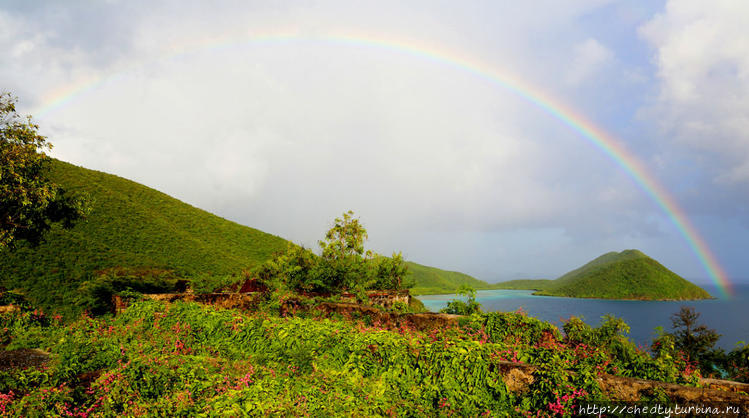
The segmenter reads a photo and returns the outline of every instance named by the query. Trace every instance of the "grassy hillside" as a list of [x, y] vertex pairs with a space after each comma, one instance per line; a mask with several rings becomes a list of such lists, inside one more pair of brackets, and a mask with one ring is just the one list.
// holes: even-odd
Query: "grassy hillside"
[[92, 209], [87, 219], [68, 231], [55, 228], [47, 235], [46, 242], [36, 248], [20, 247], [14, 252], [4, 252], [0, 257], [0, 283], [7, 288], [24, 288], [32, 299], [47, 306], [73, 303], [79, 283], [90, 278], [95, 271], [121, 266], [140, 268], [158, 268], [173, 269], [177, 275], [186, 277], [235, 274], [264, 260], [287, 247], [287, 241], [279, 237], [237, 224], [191, 206], [160, 192], [129, 180], [113, 175], [78, 167], [61, 161], [52, 161], [50, 177], [68, 190], [87, 194], [92, 201]]
[[712, 298], [707, 292], [690, 282], [682, 278], [659, 263], [638, 250], [626, 250], [619, 253], [611, 252], [597, 258], [577, 269], [570, 271], [551, 283], [547, 288], [540, 290], [535, 294], [544, 295], [589, 298], [622, 299], [680, 300]]
[[408, 268], [412, 274], [415, 284], [411, 291], [414, 294], [442, 294], [453, 293], [464, 284], [475, 289], [484, 289], [489, 288], [489, 284], [466, 274], [452, 271], [447, 271], [410, 262], [407, 262]]
[[[87, 219], [68, 231], [53, 228], [39, 247], [31, 248], [22, 245], [14, 252], [3, 250], [0, 254], [0, 285], [10, 289], [22, 289], [32, 301], [48, 309], [62, 306], [71, 312], [80, 294], [79, 289], [82, 283], [93, 278], [97, 271], [122, 267], [137, 269], [172, 269], [177, 276], [195, 279], [197, 284], [210, 278], [235, 275], [268, 259], [275, 253], [287, 249], [288, 241], [273, 235], [229, 221], [189, 205], [156, 190], [120, 177], [54, 160], [50, 172], [51, 179], [69, 190], [87, 195], [92, 203], [92, 209]], [[416, 292], [427, 293], [452, 292], [463, 283], [478, 287], [487, 285], [467, 275], [409, 263], [409, 269], [417, 286]]]

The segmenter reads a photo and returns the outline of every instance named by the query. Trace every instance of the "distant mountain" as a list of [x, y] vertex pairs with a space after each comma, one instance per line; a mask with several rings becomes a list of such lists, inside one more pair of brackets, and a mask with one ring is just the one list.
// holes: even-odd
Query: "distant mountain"
[[686, 280], [638, 250], [626, 250], [618, 253], [609, 252], [545, 285], [546, 286], [533, 294], [585, 298], [660, 300], [686, 300], [711, 298], [710, 294], [696, 285]]
[[[24, 291], [31, 300], [49, 309], [74, 311], [80, 285], [100, 271], [120, 268], [173, 270], [177, 276], [192, 279], [194, 284], [209, 286], [218, 278], [235, 275], [264, 261], [287, 248], [289, 242], [283, 238], [221, 218], [138, 183], [113, 175], [80, 167], [53, 159], [50, 169], [50, 178], [68, 190], [88, 195], [92, 203], [92, 210], [87, 219], [70, 230], [54, 228], [47, 234], [45, 242], [34, 249], [20, 244], [16, 251], [0, 250], [0, 286]], [[454, 292], [463, 282], [476, 287], [487, 284], [469, 276], [408, 262], [417, 293]]]

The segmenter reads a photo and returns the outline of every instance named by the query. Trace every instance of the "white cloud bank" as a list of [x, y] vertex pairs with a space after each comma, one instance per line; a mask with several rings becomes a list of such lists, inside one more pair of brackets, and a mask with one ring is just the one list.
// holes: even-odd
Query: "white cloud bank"
[[725, 0], [715, 1], [687, 0], [669, 1], [664, 11], [640, 28], [640, 34], [655, 49], [655, 63], [660, 86], [656, 102], [644, 113], [658, 122], [665, 133], [681, 143], [720, 158], [723, 164], [714, 166], [716, 181], [749, 184], [749, 33], [747, 26], [749, 19], [749, 2]]

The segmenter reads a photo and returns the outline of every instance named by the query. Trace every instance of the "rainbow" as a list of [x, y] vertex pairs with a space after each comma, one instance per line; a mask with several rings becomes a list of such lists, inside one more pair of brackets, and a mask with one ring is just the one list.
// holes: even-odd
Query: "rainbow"
[[[212, 39], [205, 39], [173, 45], [155, 60], [173, 59], [184, 54], [266, 43], [272, 44], [303, 41], [321, 42], [357, 48], [374, 48], [412, 56], [471, 74], [504, 89], [533, 104], [576, 132], [585, 140], [601, 151], [629, 175], [638, 187], [664, 212], [684, 239], [722, 295], [727, 298], [733, 296], [733, 290], [726, 274], [704, 240], [674, 199], [647, 170], [640, 161], [622, 146], [615, 138], [598, 127], [570, 107], [546, 93], [507, 73], [494, 70], [492, 66], [456, 52], [428, 45], [368, 36], [356, 36], [349, 34], [325, 36], [306, 36], [291, 32], [276, 32], [251, 35], [229, 36]], [[43, 103], [33, 114], [41, 118], [105, 83], [112, 82], [131, 68], [127, 68], [102, 76], [95, 76], [64, 87], [43, 99]]]

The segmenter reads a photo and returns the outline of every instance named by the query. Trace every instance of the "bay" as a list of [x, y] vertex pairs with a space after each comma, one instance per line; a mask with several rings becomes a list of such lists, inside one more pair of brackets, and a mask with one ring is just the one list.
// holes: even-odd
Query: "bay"
[[[569, 298], [531, 295], [533, 291], [521, 290], [483, 290], [477, 292], [477, 300], [486, 312], [497, 311], [516, 311], [520, 308], [529, 315], [552, 323], [561, 328], [563, 322], [571, 316], [580, 317], [591, 326], [600, 326], [602, 316], [609, 314], [623, 319], [630, 327], [630, 339], [636, 344], [648, 347], [655, 336], [655, 327], [660, 326], [667, 331], [671, 330], [670, 316], [679, 310], [681, 306], [692, 306], [700, 315], [699, 322], [716, 330], [722, 336], [716, 345], [730, 351], [741, 341], [749, 341], [749, 285], [740, 285], [735, 287], [733, 297], [694, 301], [636, 301]], [[437, 312], [446, 306], [448, 301], [457, 298], [457, 295], [423, 295], [418, 297], [430, 311]], [[720, 293], [714, 288], [702, 286], [713, 295]]]

